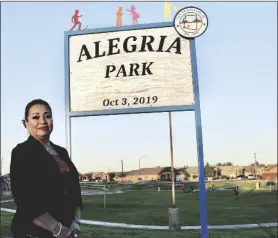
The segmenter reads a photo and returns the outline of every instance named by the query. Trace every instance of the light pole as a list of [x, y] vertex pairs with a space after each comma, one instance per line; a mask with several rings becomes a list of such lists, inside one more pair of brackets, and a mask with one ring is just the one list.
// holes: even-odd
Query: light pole
[[175, 181], [174, 166], [173, 149], [173, 144], [172, 127], [172, 119], [171, 112], [168, 113], [169, 119], [169, 128], [170, 144], [171, 161], [171, 171], [172, 187], [172, 207], [175, 208], [176, 208], [175, 199]]
[[140, 162], [142, 158], [143, 158], [148, 156], [143, 156], [139, 157], [139, 164], [138, 177], [139, 179], [140, 169]]
[[254, 174], [256, 179], [257, 175], [256, 174], [257, 166], [256, 153], [254, 153], [254, 158], [255, 164], [254, 162], [255, 169]]
[[[0, 177], [2, 177], [2, 167], [3, 161], [3, 157], [1, 157], [0, 166]], [[3, 190], [3, 185], [0, 181], [0, 194], [2, 194]]]
[[2, 169], [3, 161], [3, 157], [1, 157], [0, 166], [0, 176], [2, 176]]
[[121, 164], [122, 172], [122, 177], [121, 175], [122, 179], [122, 186], [123, 184], [123, 160], [121, 160]]

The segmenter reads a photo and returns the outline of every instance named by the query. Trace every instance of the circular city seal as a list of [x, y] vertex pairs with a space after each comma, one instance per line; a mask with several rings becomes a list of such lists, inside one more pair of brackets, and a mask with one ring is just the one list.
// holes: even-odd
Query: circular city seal
[[174, 19], [174, 27], [178, 34], [184, 38], [188, 38], [190, 39], [198, 37], [204, 33], [207, 29], [208, 25], [208, 20], [207, 16], [201, 9], [194, 7], [187, 7], [178, 11]]

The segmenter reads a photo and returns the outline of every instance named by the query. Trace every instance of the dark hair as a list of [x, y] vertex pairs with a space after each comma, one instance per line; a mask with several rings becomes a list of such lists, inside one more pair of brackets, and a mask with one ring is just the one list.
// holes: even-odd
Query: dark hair
[[36, 99], [34, 100], [33, 100], [26, 105], [25, 111], [25, 115], [24, 119], [27, 121], [28, 121], [28, 117], [30, 108], [35, 105], [42, 105], [46, 106], [49, 110], [52, 115], [52, 111], [50, 105], [45, 101], [41, 99]]

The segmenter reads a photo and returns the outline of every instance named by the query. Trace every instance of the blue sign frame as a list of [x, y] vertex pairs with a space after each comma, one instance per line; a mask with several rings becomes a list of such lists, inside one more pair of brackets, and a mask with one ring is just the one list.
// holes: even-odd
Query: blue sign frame
[[141, 113], [146, 113], [182, 111], [195, 111], [195, 120], [196, 134], [198, 158], [199, 178], [200, 213], [202, 234], [202, 238], [208, 238], [207, 221], [206, 191], [205, 188], [205, 172], [203, 154], [203, 149], [202, 128], [201, 117], [200, 100], [198, 78], [197, 59], [195, 42], [194, 38], [189, 40], [190, 46], [191, 62], [193, 82], [194, 98], [194, 105], [182, 105], [178, 106], [156, 107], [136, 108], [118, 109], [112, 109], [91, 111], [75, 112], [70, 112], [70, 82], [69, 47], [69, 40], [70, 36], [102, 33], [123, 31], [155, 28], [174, 27], [173, 22], [161, 22], [163, 23], [141, 24], [129, 26], [100, 28], [68, 32], [64, 32], [64, 43], [65, 65], [65, 72], [66, 116], [66, 134], [67, 148], [70, 154], [70, 158], [72, 156], [71, 145], [71, 117], [99, 116], [104, 115], [134, 114]]

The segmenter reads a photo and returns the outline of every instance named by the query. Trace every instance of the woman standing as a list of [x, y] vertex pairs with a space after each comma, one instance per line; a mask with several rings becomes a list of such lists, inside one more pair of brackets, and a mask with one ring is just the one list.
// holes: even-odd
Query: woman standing
[[78, 171], [70, 159], [66, 149], [55, 144], [50, 141], [50, 136], [53, 130], [53, 125], [52, 110], [48, 103], [40, 99], [29, 102], [25, 109], [25, 116], [23, 123], [25, 127], [30, 135], [26, 141], [17, 145], [12, 151], [10, 170], [10, 176], [12, 193], [17, 207], [12, 223], [12, 232], [14, 238], [36, 237], [40, 238], [67, 237], [73, 237], [73, 233], [79, 233], [80, 229], [80, 212], [82, 209], [82, 199]]

